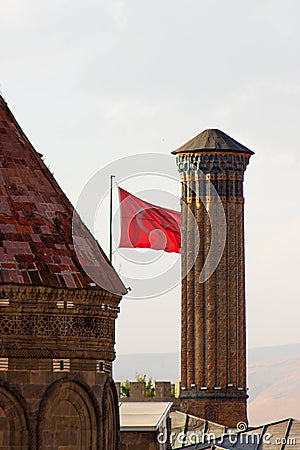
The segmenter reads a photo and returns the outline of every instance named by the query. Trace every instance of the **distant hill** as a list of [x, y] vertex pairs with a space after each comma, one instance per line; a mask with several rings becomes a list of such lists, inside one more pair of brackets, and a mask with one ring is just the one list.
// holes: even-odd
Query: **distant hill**
[[[252, 424], [257, 424], [286, 417], [291, 417], [300, 418], [300, 345], [296, 346], [285, 346], [286, 352], [284, 353], [284, 347], [278, 347], [278, 353], [274, 352], [275, 348], [271, 348], [271, 352], [268, 358], [267, 352], [265, 359], [261, 358], [251, 363], [249, 357], [248, 382], [250, 390], [249, 415]], [[255, 356], [255, 349], [253, 349], [254, 354]]]
[[[248, 381], [250, 398], [249, 403], [249, 418], [252, 425], [263, 423], [287, 417], [300, 418], [300, 344], [248, 349]], [[146, 374], [156, 380], [170, 380], [175, 381], [179, 380], [180, 353], [157, 353], [155, 354], [143, 354], [119, 355], [114, 365], [114, 376], [116, 380], [135, 379], [136, 373]]]

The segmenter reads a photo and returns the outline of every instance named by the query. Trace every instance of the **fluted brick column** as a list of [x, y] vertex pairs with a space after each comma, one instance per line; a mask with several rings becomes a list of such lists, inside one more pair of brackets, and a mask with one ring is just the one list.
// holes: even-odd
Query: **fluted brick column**
[[182, 388], [186, 388], [187, 384], [187, 210], [186, 199], [187, 195], [186, 191], [187, 187], [185, 180], [183, 177], [182, 188], [182, 208], [181, 206], [182, 214], [182, 246], [181, 269], [181, 276], [182, 280], [181, 287], [181, 295], [182, 299], [181, 306], [181, 382]]
[[[181, 409], [186, 412], [233, 427], [240, 421], [247, 422], [246, 351], [245, 284], [244, 225], [244, 207], [243, 188], [244, 172], [253, 152], [218, 130], [207, 130], [175, 151], [182, 184], [182, 226], [182, 272], [184, 276], [182, 280], [182, 337], [181, 360]], [[223, 206], [226, 219], [226, 244], [217, 267], [204, 283], [199, 283], [199, 278], [211, 246], [213, 229], [210, 222], [210, 216], [214, 217], [217, 224], [213, 231], [220, 246], [222, 239], [221, 219], [217, 217], [216, 193]], [[213, 259], [218, 257], [218, 248], [214, 248]]]

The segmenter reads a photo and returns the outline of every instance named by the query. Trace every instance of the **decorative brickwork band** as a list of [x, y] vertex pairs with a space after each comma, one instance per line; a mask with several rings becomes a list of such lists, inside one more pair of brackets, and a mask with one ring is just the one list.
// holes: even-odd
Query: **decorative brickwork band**
[[65, 336], [74, 337], [93, 338], [97, 339], [106, 338], [113, 340], [114, 336], [114, 332], [113, 327], [110, 327], [110, 322], [107, 318], [92, 317], [88, 316], [44, 315], [15, 314], [0, 314], [0, 327], [1, 335], [26, 336], [67, 337]]

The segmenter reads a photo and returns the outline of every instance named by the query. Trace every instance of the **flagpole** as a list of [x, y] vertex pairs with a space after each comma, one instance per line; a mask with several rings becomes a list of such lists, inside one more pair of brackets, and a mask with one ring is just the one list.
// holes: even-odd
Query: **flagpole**
[[116, 175], [111, 175], [110, 178], [110, 205], [109, 224], [109, 260], [112, 264], [112, 248], [113, 234], [112, 236], [113, 231], [112, 227], [113, 215], [113, 183], [115, 176]]

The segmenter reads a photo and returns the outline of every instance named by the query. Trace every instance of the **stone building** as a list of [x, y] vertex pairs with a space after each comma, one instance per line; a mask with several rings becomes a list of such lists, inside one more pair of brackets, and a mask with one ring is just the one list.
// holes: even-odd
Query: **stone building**
[[172, 403], [170, 402], [128, 402], [126, 403], [120, 402], [120, 442], [121, 440], [120, 450], [170, 450], [170, 437], [171, 427], [170, 414]]
[[[182, 183], [182, 320], [181, 355], [181, 411], [231, 427], [235, 427], [239, 421], [247, 422], [246, 348], [245, 299], [244, 215], [244, 205], [243, 188], [244, 172], [253, 152], [218, 129], [208, 129], [174, 151]], [[222, 252], [222, 242], [226, 245]]]
[[154, 381], [154, 389], [153, 396], [150, 397], [146, 395], [146, 383], [142, 381], [131, 381], [129, 385], [130, 392], [128, 397], [122, 397], [121, 392], [121, 382], [115, 382], [119, 400], [123, 403], [132, 402], [172, 402], [172, 410], [176, 410], [180, 408], [180, 400], [177, 394], [176, 389], [176, 385], [168, 381]]
[[[36, 152], [22, 131], [4, 100], [0, 98], [0, 268], [0, 449], [63, 450], [88, 449], [115, 450], [119, 448], [119, 423], [117, 394], [111, 374], [111, 366], [114, 359], [115, 327], [121, 297], [127, 291], [100, 247], [76, 215], [70, 203], [43, 162], [41, 155]], [[74, 248], [72, 236], [72, 225], [75, 220], [83, 235], [78, 237], [81, 244]], [[82, 267], [82, 262], [96, 276], [90, 278]]]

